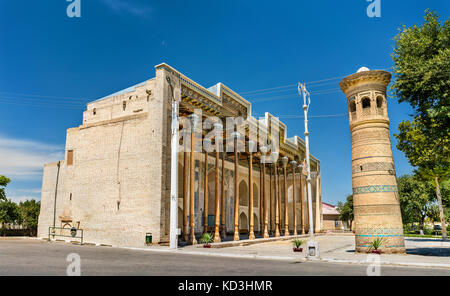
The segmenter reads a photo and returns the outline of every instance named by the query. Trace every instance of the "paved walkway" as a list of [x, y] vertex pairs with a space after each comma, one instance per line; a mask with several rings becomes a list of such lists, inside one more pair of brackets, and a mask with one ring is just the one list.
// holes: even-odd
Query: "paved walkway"
[[[154, 246], [145, 249], [155, 251], [185, 253], [196, 255], [202, 255], [226, 257], [239, 258], [246, 258], [295, 261], [298, 262], [307, 261], [305, 249], [302, 253], [294, 253], [292, 249], [292, 245], [290, 240], [285, 241], [272, 241], [249, 245], [243, 245], [220, 248], [203, 248], [202, 245], [188, 246], [183, 247], [175, 251], [171, 250], [167, 247]], [[380, 263], [386, 265], [397, 265], [410, 266], [450, 268], [450, 241], [443, 241], [438, 239], [422, 238], [405, 238], [405, 242], [407, 251], [406, 255], [387, 254], [375, 255], [380, 257]], [[315, 237], [319, 244], [320, 256], [319, 260], [329, 262], [361, 264], [369, 264], [368, 258], [368, 254], [358, 254], [354, 252], [355, 245], [354, 235], [323, 235]]]

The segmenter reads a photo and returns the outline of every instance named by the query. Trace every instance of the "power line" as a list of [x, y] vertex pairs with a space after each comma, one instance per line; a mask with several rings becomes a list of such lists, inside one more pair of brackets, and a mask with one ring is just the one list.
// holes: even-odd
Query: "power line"
[[277, 89], [283, 88], [296, 86], [298, 84], [288, 84], [290, 85], [279, 86], [270, 88], [254, 90], [252, 91], [241, 92], [241, 94], [246, 94], [258, 92]]
[[90, 99], [82, 98], [69, 97], [55, 96], [40, 95], [30, 94], [18, 93], [6, 92], [0, 92], [0, 94], [11, 95], [15, 96], [30, 97], [42, 98], [59, 99], [78, 100], [88, 100]]

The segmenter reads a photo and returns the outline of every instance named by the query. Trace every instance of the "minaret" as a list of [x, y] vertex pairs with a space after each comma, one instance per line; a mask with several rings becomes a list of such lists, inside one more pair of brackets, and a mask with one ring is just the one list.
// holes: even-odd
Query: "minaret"
[[386, 89], [392, 76], [389, 72], [378, 70], [371, 71], [367, 68], [363, 67], [356, 73], [346, 77], [338, 84], [347, 97], [351, 140], [352, 168], [352, 179], [354, 210], [356, 252], [366, 252], [376, 238], [383, 238], [380, 249], [383, 253], [405, 253], [403, 230], [396, 178], [389, 131], [389, 120], [387, 112]]

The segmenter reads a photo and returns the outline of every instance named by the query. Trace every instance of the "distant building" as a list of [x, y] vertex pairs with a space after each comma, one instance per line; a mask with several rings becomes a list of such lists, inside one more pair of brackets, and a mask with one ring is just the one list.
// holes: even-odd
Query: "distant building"
[[322, 201], [323, 223], [323, 230], [326, 231], [341, 230], [345, 230], [348, 228], [347, 224], [349, 224], [345, 221], [341, 221], [339, 218], [339, 213], [336, 206], [323, 202]]

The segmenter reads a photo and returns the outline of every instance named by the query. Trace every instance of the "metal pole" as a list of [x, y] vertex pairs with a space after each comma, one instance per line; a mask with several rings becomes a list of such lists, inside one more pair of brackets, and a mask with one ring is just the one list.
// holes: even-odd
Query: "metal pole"
[[[179, 127], [178, 110], [178, 101], [173, 98], [173, 88], [172, 91], [172, 126], [171, 149], [171, 180], [170, 197], [171, 195], [170, 204], [170, 249], [177, 249], [178, 243], [178, 235], [177, 231], [178, 221], [178, 143], [178, 131]], [[172, 88], [169, 77], [167, 79], [170, 87]]]
[[57, 199], [58, 185], [59, 181], [60, 165], [60, 161], [58, 161], [57, 164], [57, 174], [56, 178], [55, 193], [54, 202], [53, 225], [53, 231], [54, 231], [56, 220], [56, 205]]
[[[308, 199], [309, 207], [308, 205], [309, 221], [309, 233], [311, 238], [315, 237], [314, 236], [313, 218], [311, 192], [311, 176], [310, 165], [309, 142], [309, 138], [308, 125], [307, 114], [310, 102], [310, 94], [306, 89], [305, 84], [299, 84], [299, 90], [303, 95], [303, 103], [304, 101], [303, 108], [304, 112], [305, 136], [306, 161], [307, 177], [307, 183]], [[307, 105], [306, 96], [308, 96], [308, 103]]]

